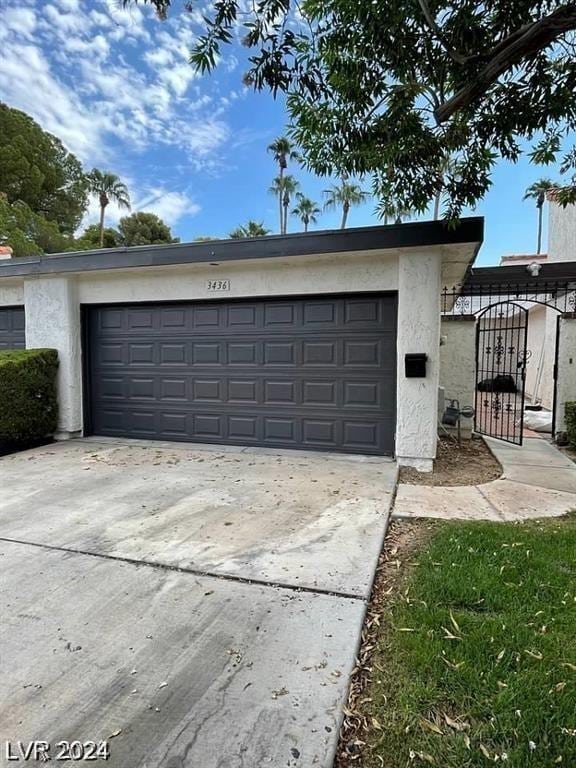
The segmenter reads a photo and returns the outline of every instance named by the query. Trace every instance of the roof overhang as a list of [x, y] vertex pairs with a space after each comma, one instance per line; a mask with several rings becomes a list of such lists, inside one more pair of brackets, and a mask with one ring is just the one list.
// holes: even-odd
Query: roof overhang
[[504, 293], [519, 290], [528, 290], [532, 292], [546, 292], [546, 288], [557, 288], [559, 284], [576, 285], [576, 261], [559, 261], [539, 264], [540, 269], [538, 275], [532, 275], [528, 270], [526, 265], [515, 265], [491, 267], [481, 267], [471, 268], [464, 283], [462, 290], [462, 294], [471, 295], [501, 288]]
[[427, 221], [395, 225], [333, 230], [232, 240], [228, 239], [168, 245], [130, 247], [55, 254], [29, 258], [19, 258], [0, 262], [0, 279], [38, 275], [53, 275], [65, 273], [83, 273], [100, 270], [122, 270], [152, 267], [171, 267], [180, 265], [311, 256], [322, 254], [351, 253], [441, 247], [443, 251], [443, 263], [452, 263], [459, 283], [475, 257], [483, 240], [484, 220], [480, 217], [461, 219], [454, 227], [448, 227], [443, 221]]

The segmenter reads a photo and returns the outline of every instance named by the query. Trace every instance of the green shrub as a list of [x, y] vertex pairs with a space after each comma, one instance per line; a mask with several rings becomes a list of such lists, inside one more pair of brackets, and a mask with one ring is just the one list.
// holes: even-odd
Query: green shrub
[[576, 448], [576, 400], [571, 402], [566, 402], [565, 407], [565, 413], [566, 429], [568, 440], [571, 446]]
[[34, 349], [30, 350], [0, 350], [0, 446], [24, 446], [31, 445], [53, 435], [57, 428], [58, 408], [56, 377], [58, 365], [58, 355], [55, 349]]

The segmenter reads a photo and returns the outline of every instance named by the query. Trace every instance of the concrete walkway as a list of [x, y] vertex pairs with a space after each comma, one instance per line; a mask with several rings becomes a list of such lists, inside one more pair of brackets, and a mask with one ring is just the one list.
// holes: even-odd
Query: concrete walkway
[[515, 521], [535, 518], [559, 516], [576, 508], [576, 465], [549, 442], [540, 438], [527, 438], [521, 447], [486, 438], [488, 446], [502, 466], [504, 474], [497, 480], [479, 485], [446, 487], [400, 484], [398, 488], [393, 517], [398, 518], [422, 517], [448, 519]]

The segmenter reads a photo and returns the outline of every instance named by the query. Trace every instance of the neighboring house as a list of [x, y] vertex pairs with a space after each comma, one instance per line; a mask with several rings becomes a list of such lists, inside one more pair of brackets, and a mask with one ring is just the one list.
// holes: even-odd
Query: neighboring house
[[[537, 403], [552, 411], [554, 398], [554, 370], [556, 347], [558, 313], [555, 309], [536, 303], [524, 304], [529, 310], [527, 348], [529, 352], [526, 369], [526, 395], [528, 403]], [[551, 200], [549, 204], [548, 253], [502, 256], [500, 266], [540, 264], [549, 264], [559, 262], [576, 261], [576, 206], [572, 205], [562, 208]]]
[[483, 219], [469, 218], [452, 230], [439, 221], [257, 238], [103, 250], [0, 261], [0, 345], [3, 333], [8, 345], [57, 348], [59, 355], [60, 438], [91, 434], [105, 436], [291, 448], [396, 456], [400, 463], [431, 471], [436, 451], [437, 411], [440, 358], [440, 288], [462, 283], [483, 241]]

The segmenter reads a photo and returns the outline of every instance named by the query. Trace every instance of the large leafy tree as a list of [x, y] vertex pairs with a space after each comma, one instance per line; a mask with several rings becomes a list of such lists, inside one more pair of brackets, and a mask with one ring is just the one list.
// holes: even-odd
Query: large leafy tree
[[100, 207], [100, 220], [99, 222], [100, 234], [99, 244], [102, 249], [104, 246], [104, 231], [105, 211], [110, 202], [114, 202], [119, 208], [130, 209], [130, 199], [128, 189], [125, 183], [121, 181], [117, 175], [109, 172], [104, 172], [95, 168], [88, 175], [88, 184], [89, 192], [98, 199]]
[[541, 254], [543, 208], [546, 200], [547, 194], [556, 189], [558, 185], [548, 178], [542, 178], [535, 182], [527, 188], [523, 198], [524, 200], [531, 199], [535, 200], [538, 213], [537, 242], [537, 254]]
[[75, 242], [75, 246], [76, 250], [88, 250], [102, 248], [116, 248], [123, 245], [123, 239], [121, 233], [116, 229], [112, 227], [105, 227], [102, 234], [99, 224], [90, 224]]
[[123, 244], [129, 246], [178, 243], [180, 239], [173, 237], [169, 226], [159, 217], [155, 214], [147, 212], [137, 212], [125, 217], [121, 218], [119, 224], [119, 229]]
[[14, 257], [36, 256], [46, 252], [60, 252], [68, 250], [73, 246], [73, 240], [60, 232], [57, 224], [34, 212], [26, 203], [19, 201], [11, 203], [4, 193], [0, 193], [0, 245], [8, 245], [12, 248]]
[[0, 192], [4, 193], [9, 204], [20, 201], [28, 206], [35, 213], [56, 224], [61, 233], [71, 235], [79, 225], [87, 206], [86, 180], [80, 163], [76, 157], [67, 150], [59, 139], [43, 130], [32, 118], [22, 112], [0, 103]]
[[[555, 163], [561, 154], [560, 170], [567, 175], [557, 198], [562, 205], [576, 200], [576, 148], [566, 146], [567, 135], [576, 128], [576, 3], [547, 0], [459, 0], [380, 0], [372, 3], [355, 0], [307, 0], [297, 8], [297, 0], [263, 0], [249, 7], [239, 0], [215, 0], [190, 58], [200, 72], [215, 68], [222, 46], [234, 40], [237, 27], [243, 27], [245, 44], [252, 52], [246, 80], [256, 88], [285, 93], [293, 125], [290, 135], [303, 150], [308, 167], [320, 174], [371, 175], [376, 198], [385, 206], [391, 198], [400, 208], [422, 213], [440, 192], [446, 197], [445, 214], [451, 219], [483, 197], [491, 182], [491, 171], [498, 158], [517, 161], [525, 139], [535, 142], [531, 159], [540, 163]], [[171, 0], [140, 0], [151, 3], [162, 17], [169, 11]], [[443, 174], [442, 165], [445, 156], [454, 158], [454, 169]], [[125, 5], [139, 0], [122, 0]]]
[[351, 208], [362, 204], [368, 196], [368, 193], [362, 189], [359, 185], [344, 178], [338, 184], [334, 184], [324, 192], [325, 196], [325, 209], [333, 209], [342, 208], [341, 228], [345, 229], [349, 213]]
[[308, 232], [309, 223], [317, 223], [317, 216], [322, 212], [315, 202], [301, 193], [296, 193], [296, 199], [297, 201], [291, 213], [299, 218], [304, 227], [304, 232]]
[[228, 234], [231, 239], [236, 239], [260, 237], [270, 234], [270, 230], [265, 228], [262, 222], [257, 222], [253, 220], [249, 220], [246, 225], [241, 225]]
[[277, 192], [279, 209], [279, 216], [280, 234], [284, 233], [287, 225], [283, 197], [283, 187], [284, 175], [287, 168], [289, 160], [295, 160], [299, 159], [299, 155], [290, 140], [286, 136], [281, 136], [274, 140], [266, 149], [272, 154], [279, 167], [278, 188]]

